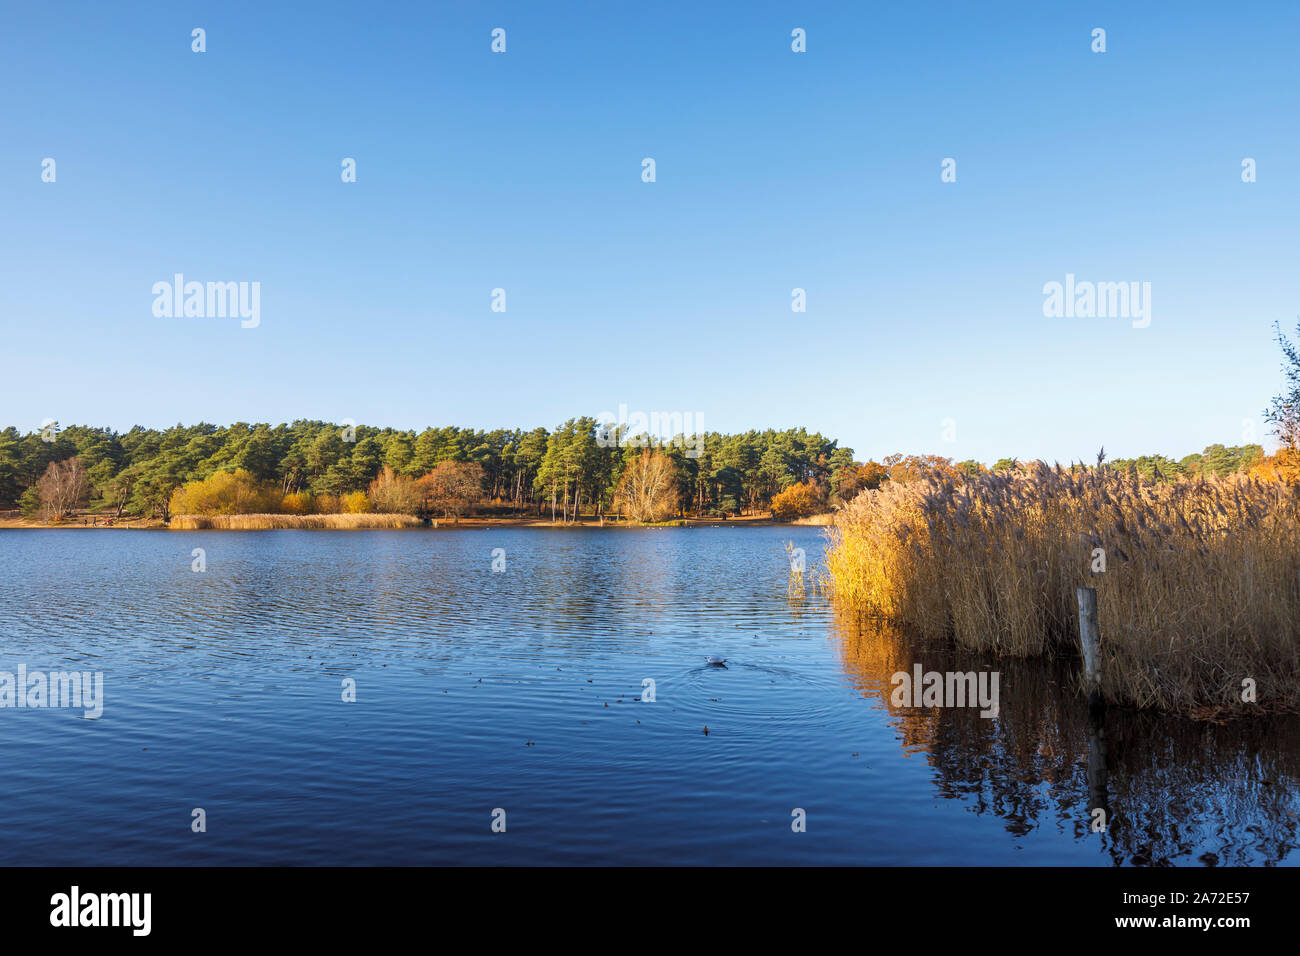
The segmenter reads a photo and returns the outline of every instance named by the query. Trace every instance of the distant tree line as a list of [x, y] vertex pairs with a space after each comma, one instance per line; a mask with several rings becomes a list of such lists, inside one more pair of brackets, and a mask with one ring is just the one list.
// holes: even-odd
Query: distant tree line
[[[25, 434], [10, 426], [0, 432], [0, 509], [19, 507], [26, 516], [58, 520], [81, 508], [114, 517], [128, 515], [167, 518], [172, 514], [387, 512], [456, 517], [469, 512], [545, 515], [557, 521], [619, 513], [638, 521], [658, 521], [677, 516], [772, 514], [782, 521], [827, 511], [884, 482], [1002, 471], [1019, 463], [1005, 458], [990, 466], [933, 455], [892, 455], [878, 461], [854, 461], [852, 450], [805, 428], [708, 435], [688, 445], [680, 436], [668, 441], [626, 440], [626, 434], [602, 432], [594, 418], [573, 418], [552, 430], [429, 428], [419, 431], [300, 420], [290, 424], [179, 425], [163, 430], [134, 427], [122, 434], [108, 428], [52, 426]], [[1135, 473], [1150, 481], [1250, 471], [1290, 480], [1300, 479], [1300, 456], [1288, 447], [1269, 457], [1259, 445], [1215, 446], [1177, 460], [1156, 454], [1109, 462], [1105, 467]]]
[[[161, 430], [136, 426], [125, 432], [87, 426], [51, 427], [24, 434], [12, 426], [0, 431], [0, 506], [58, 517], [78, 506], [115, 516], [169, 517], [178, 506], [227, 513], [234, 507], [297, 512], [317, 510], [402, 510], [414, 513], [460, 513], [467, 509], [553, 515], [559, 521], [626, 508], [654, 518], [767, 512], [774, 496], [799, 483], [816, 489], [817, 505], [825, 509], [835, 489], [855, 485], [858, 468], [851, 450], [806, 429], [753, 431], [729, 435], [710, 433], [690, 444], [699, 454], [689, 454], [685, 440], [627, 440], [626, 434], [602, 432], [594, 418], [573, 418], [556, 428], [480, 430], [452, 427], [405, 430], [302, 420], [287, 424], [179, 425]], [[60, 492], [59, 515], [45, 508], [38, 483], [55, 464], [62, 472], [70, 467], [85, 479], [73, 489], [82, 499], [67, 505], [67, 492]]]

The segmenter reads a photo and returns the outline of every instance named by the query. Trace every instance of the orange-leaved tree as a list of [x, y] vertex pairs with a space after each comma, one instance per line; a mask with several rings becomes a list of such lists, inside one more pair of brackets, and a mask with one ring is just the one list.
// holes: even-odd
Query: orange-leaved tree
[[906, 482], [932, 478], [957, 478], [962, 474], [954, 465], [951, 458], [934, 455], [905, 455], [897, 453], [885, 458], [882, 463], [887, 470], [890, 480], [896, 482]]
[[1300, 484], [1300, 449], [1283, 446], [1273, 455], [1263, 458], [1252, 464], [1249, 474], [1269, 480], [1276, 480], [1291, 484]]
[[431, 471], [420, 478], [416, 484], [421, 496], [422, 506], [426, 512], [437, 511], [448, 517], [457, 518], [482, 500], [483, 468], [478, 463], [447, 460], [440, 463]]
[[824, 494], [818, 486], [808, 482], [799, 482], [788, 487], [772, 498], [771, 506], [774, 520], [788, 521], [816, 514], [826, 510]]

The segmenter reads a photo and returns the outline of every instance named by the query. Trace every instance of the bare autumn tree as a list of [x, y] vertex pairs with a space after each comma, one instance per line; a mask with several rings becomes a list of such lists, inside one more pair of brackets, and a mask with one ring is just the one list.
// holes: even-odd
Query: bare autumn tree
[[75, 456], [61, 462], [51, 462], [37, 484], [43, 517], [48, 521], [62, 520], [75, 509], [84, 505], [89, 495], [89, 484], [85, 470], [79, 458]]
[[[1277, 436], [1287, 449], [1300, 449], [1300, 346], [1289, 340], [1281, 330], [1280, 324], [1275, 324], [1276, 338], [1285, 358], [1283, 369], [1286, 379], [1285, 390], [1274, 398], [1271, 406], [1265, 413], [1266, 420], [1272, 425]], [[1296, 329], [1300, 333], [1300, 323]]]
[[426, 511], [439, 511], [446, 516], [456, 518], [481, 501], [484, 472], [479, 463], [451, 461], [445, 461], [440, 463], [430, 472], [418, 480], [417, 485], [421, 494]]
[[614, 498], [616, 508], [634, 521], [645, 523], [666, 520], [678, 511], [678, 492], [673, 464], [669, 456], [655, 449], [644, 449], [640, 455], [630, 460], [626, 466]]
[[378, 512], [416, 514], [420, 507], [420, 494], [416, 487], [415, 481], [397, 474], [391, 467], [385, 465], [377, 477], [369, 486], [369, 496]]

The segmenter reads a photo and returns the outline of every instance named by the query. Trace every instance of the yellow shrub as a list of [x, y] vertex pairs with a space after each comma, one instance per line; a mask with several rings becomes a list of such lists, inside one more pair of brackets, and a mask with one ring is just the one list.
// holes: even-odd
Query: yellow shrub
[[317, 514], [336, 514], [341, 513], [345, 510], [342, 505], [342, 501], [339, 496], [328, 494], [323, 494], [315, 497], [313, 511]]
[[313, 499], [309, 492], [296, 492], [285, 495], [282, 499], [279, 511], [285, 514], [291, 514], [302, 515], [314, 513], [315, 509]]
[[339, 509], [340, 513], [360, 514], [369, 513], [372, 509], [372, 503], [365, 491], [353, 491], [342, 496]]
[[244, 469], [237, 469], [233, 472], [217, 472], [206, 480], [189, 482], [174, 492], [170, 502], [170, 511], [174, 514], [218, 515], [273, 512], [282, 504], [279, 489], [274, 483], [261, 482]]

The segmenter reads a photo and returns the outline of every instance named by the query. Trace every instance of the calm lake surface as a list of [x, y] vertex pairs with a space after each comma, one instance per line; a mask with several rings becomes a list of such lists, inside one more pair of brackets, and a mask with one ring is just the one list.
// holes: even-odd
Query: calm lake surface
[[[0, 671], [102, 671], [105, 701], [97, 721], [71, 709], [0, 709], [0, 864], [940, 864], [1211, 865], [1296, 863], [1300, 725], [1294, 717], [1220, 725], [1110, 711], [1098, 737], [1064, 670], [915, 653], [894, 636], [840, 621], [814, 587], [791, 595], [786, 541], [806, 550], [810, 572], [823, 561], [821, 528], [709, 528], [636, 530], [493, 529], [379, 532], [0, 531]], [[889, 676], [918, 662], [927, 670], [998, 669], [1001, 713], [990, 721], [971, 708], [893, 709]], [[1091, 833], [1089, 808], [1102, 804], [1110, 815], [1106, 833]], [[193, 808], [206, 811], [207, 832], [191, 832]], [[505, 809], [506, 833], [491, 832], [493, 809]], [[206, 572], [191, 571], [193, 548], [206, 550]], [[494, 548], [505, 549], [506, 571], [491, 571]], [[806, 811], [806, 832], [791, 831], [794, 809]], [[645, 678], [654, 680], [655, 702], [641, 700]], [[356, 702], [342, 701], [347, 678], [355, 680]], [[706, 654], [727, 657], [726, 668], [707, 666]]]

